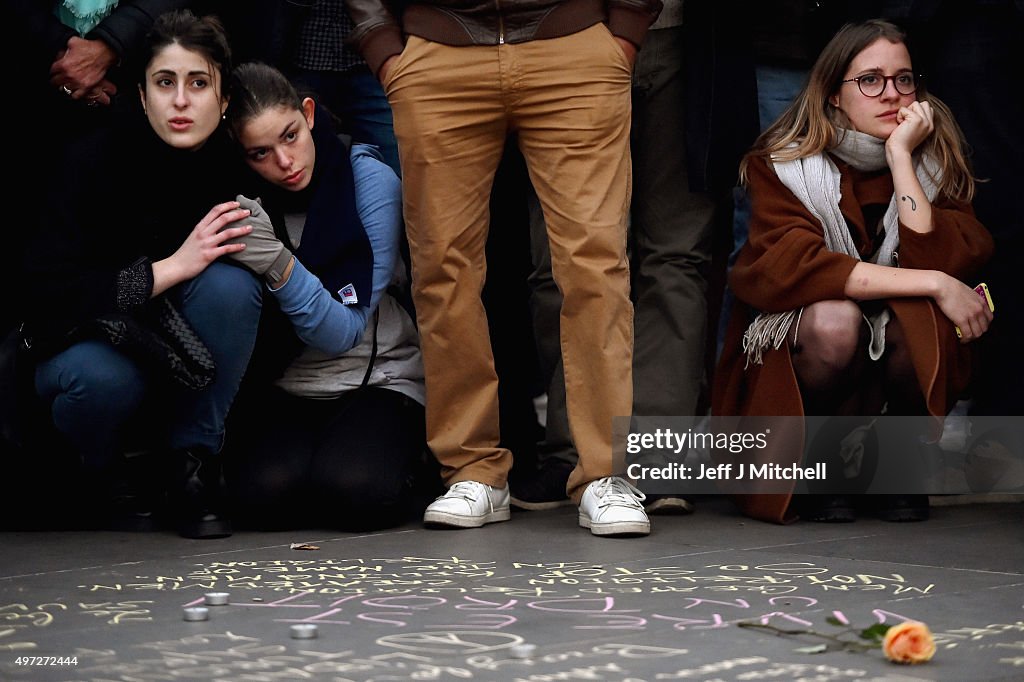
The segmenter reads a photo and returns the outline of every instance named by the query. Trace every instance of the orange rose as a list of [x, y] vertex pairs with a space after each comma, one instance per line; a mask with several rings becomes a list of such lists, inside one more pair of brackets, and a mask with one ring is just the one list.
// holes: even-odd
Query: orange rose
[[936, 649], [932, 634], [926, 625], [920, 622], [908, 621], [892, 627], [885, 634], [883, 642], [883, 652], [889, 660], [899, 663], [907, 663], [914, 664], [926, 662], [932, 658]]

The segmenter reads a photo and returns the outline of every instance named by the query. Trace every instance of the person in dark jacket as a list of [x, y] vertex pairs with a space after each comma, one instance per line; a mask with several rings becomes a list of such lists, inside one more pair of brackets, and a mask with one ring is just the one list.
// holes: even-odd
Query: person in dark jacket
[[515, 131], [543, 210], [551, 244], [554, 277], [563, 293], [561, 336], [569, 419], [580, 461], [566, 483], [569, 495], [580, 507], [578, 523], [598, 535], [643, 535], [650, 532], [640, 493], [615, 473], [612, 455], [612, 417], [631, 414], [632, 310], [626, 254], [626, 215], [630, 199], [630, 90], [632, 66], [647, 29], [661, 10], [660, 0], [515, 0], [499, 3], [482, 0], [429, 0], [397, 6], [380, 0], [346, 0], [356, 26], [351, 37], [384, 86], [393, 112], [402, 166], [405, 215], [413, 268], [413, 285], [427, 385], [427, 437], [450, 491], [429, 506], [423, 520], [429, 525], [465, 528], [510, 519], [507, 478], [513, 455], [499, 444], [497, 385], [486, 317], [481, 302], [490, 190], [508, 133]]
[[[217, 21], [184, 11], [161, 15], [151, 32], [139, 80], [142, 108], [134, 118], [88, 138], [71, 150], [40, 235], [29, 257], [30, 331], [35, 347], [43, 357], [35, 373], [37, 394], [49, 405], [55, 426], [80, 453], [87, 473], [98, 485], [108, 486], [127, 435], [147, 404], [161, 404], [147, 430], [147, 445], [154, 446], [163, 430], [180, 472], [173, 492], [180, 533], [188, 537], [218, 537], [231, 534], [230, 524], [223, 510], [219, 454], [224, 434], [224, 422], [252, 350], [261, 307], [261, 284], [248, 270], [217, 260], [244, 247], [227, 241], [251, 231], [249, 226], [231, 224], [249, 215], [231, 200], [234, 154], [219, 125], [228, 102], [220, 89], [232, 63], [226, 38]], [[214, 378], [193, 392], [177, 385], [145, 350], [152, 347], [154, 306], [168, 302], [178, 309], [216, 364]], [[124, 338], [108, 333], [110, 328], [125, 330]]]
[[166, 12], [187, 7], [192, 3], [181, 0], [132, 0], [96, 2], [37, 0], [13, 0], [10, 5], [15, 25], [25, 32], [15, 38], [26, 40], [20, 47], [33, 77], [38, 77], [44, 68], [49, 72], [49, 86], [60, 98], [107, 107], [118, 92], [131, 98], [129, 67], [142, 47], [155, 18]]
[[[23, 101], [33, 102], [33, 116], [20, 119], [19, 134], [9, 141], [12, 156], [21, 159], [19, 170], [34, 181], [22, 183], [10, 220], [22, 228], [12, 232], [4, 249], [16, 259], [17, 269], [13, 274], [17, 278], [29, 236], [38, 229], [39, 213], [35, 208], [43, 203], [49, 182], [55, 179], [64, 153], [72, 142], [110, 122], [111, 113], [137, 101], [136, 89], [129, 74], [136, 68], [138, 52], [155, 18], [166, 11], [188, 7], [191, 3], [186, 0], [72, 0], [12, 0], [4, 6], [8, 10], [5, 37], [0, 47], [2, 63], [18, 65], [11, 72], [7, 87]], [[22, 318], [20, 298], [7, 291], [0, 295], [0, 328], [7, 328]]]

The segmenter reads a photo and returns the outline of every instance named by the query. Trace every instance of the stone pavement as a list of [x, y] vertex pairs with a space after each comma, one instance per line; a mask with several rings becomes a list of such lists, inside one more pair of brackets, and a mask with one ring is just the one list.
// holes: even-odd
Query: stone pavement
[[[1024, 680], [1024, 504], [1014, 503], [934, 507], [932, 520], [921, 524], [890, 524], [868, 519], [845, 525], [799, 523], [783, 528], [741, 518], [724, 498], [701, 499], [694, 516], [653, 518], [653, 534], [639, 539], [598, 539], [576, 526], [575, 509], [514, 513], [511, 522], [468, 531], [425, 530], [417, 524], [361, 536], [321, 530], [269, 533], [242, 532], [226, 540], [188, 541], [170, 533], [0, 532], [0, 680], [198, 681], [329, 680], [633, 680]], [[887, 662], [879, 651], [798, 652], [821, 641], [738, 627], [736, 623], [766, 623], [781, 629], [839, 632], [825, 620], [832, 616], [860, 628], [912, 619], [928, 623], [939, 647], [930, 664], [904, 667]], [[230, 604], [210, 607], [207, 621], [184, 622], [182, 609], [201, 603], [207, 592], [228, 592]], [[291, 624], [315, 623], [317, 639], [291, 639]], [[26, 657], [54, 657], [44, 665], [27, 665]], [[316, 549], [292, 548], [302, 541]]]

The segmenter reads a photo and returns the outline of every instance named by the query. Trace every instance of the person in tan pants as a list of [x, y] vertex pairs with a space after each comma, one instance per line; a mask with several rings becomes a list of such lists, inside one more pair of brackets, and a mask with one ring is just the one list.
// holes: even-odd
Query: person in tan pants
[[489, 224], [488, 204], [494, 175], [508, 133], [515, 132], [545, 214], [555, 279], [562, 291], [561, 339], [570, 427], [580, 457], [566, 490], [580, 508], [579, 523], [597, 535], [641, 535], [650, 532], [640, 493], [612, 470], [612, 416], [629, 416], [632, 402], [632, 310], [626, 254], [626, 219], [631, 193], [629, 138], [631, 70], [637, 47], [661, 6], [658, 0], [618, 0], [608, 6], [609, 25], [604, 24], [605, 5], [597, 0], [510, 0], [500, 4], [457, 0], [453, 5], [413, 4], [404, 12], [402, 28], [409, 36], [404, 48], [398, 24], [379, 0], [347, 0], [357, 28], [352, 36], [380, 77], [393, 110], [403, 176], [404, 208], [413, 267], [413, 285], [426, 377], [428, 443], [440, 463], [449, 491], [428, 507], [423, 520], [428, 526], [475, 527], [509, 518], [507, 477], [513, 455], [499, 446], [497, 382], [481, 294], [485, 278], [484, 248]]

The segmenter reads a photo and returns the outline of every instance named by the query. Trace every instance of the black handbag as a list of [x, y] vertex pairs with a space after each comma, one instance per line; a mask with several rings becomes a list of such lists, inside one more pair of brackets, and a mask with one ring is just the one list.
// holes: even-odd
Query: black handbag
[[159, 296], [146, 303], [138, 313], [114, 313], [101, 316], [80, 327], [77, 335], [105, 339], [121, 352], [162, 378], [167, 378], [191, 390], [202, 390], [214, 380], [216, 367], [212, 354], [188, 322], [167, 297]]

